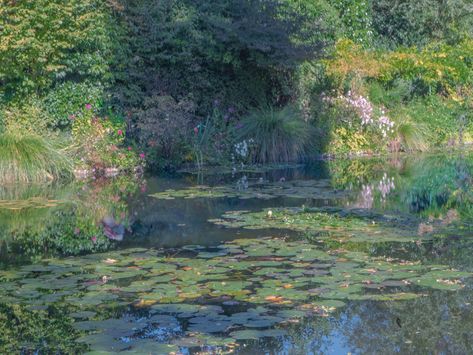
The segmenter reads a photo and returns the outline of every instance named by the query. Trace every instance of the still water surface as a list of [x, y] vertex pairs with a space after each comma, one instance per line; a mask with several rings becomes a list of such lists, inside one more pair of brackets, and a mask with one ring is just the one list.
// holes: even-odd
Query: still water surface
[[10, 329], [0, 336], [0, 350], [27, 353], [118, 353], [155, 354], [178, 353], [297, 354], [417, 353], [460, 354], [473, 353], [472, 269], [473, 265], [473, 153], [463, 153], [318, 162], [305, 166], [180, 174], [170, 177], [121, 177], [110, 180], [96, 180], [65, 186], [12, 186], [0, 188], [0, 329]]

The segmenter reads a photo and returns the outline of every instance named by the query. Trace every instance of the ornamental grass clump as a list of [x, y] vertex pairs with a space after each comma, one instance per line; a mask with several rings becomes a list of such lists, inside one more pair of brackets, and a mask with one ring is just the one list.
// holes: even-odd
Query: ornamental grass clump
[[18, 135], [11, 133], [0, 134], [0, 183], [10, 183], [21, 182], [25, 183], [40, 182], [71, 178], [73, 169], [71, 161], [61, 152], [43, 138], [33, 135]]
[[301, 161], [306, 158], [311, 148], [310, 137], [311, 139], [311, 126], [301, 118], [298, 112], [292, 107], [288, 106], [279, 110], [271, 107], [257, 110], [246, 117], [239, 123], [237, 133], [238, 142], [249, 140], [253, 142], [249, 156], [252, 163], [259, 163], [263, 164], [268, 163], [293, 162]]

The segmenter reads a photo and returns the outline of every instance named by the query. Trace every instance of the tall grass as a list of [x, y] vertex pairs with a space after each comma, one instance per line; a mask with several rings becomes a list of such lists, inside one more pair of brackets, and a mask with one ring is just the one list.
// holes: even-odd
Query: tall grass
[[27, 183], [51, 181], [66, 178], [71, 178], [73, 169], [72, 162], [61, 152], [43, 138], [33, 135], [18, 135], [10, 133], [0, 134], [0, 183], [7, 183], [22, 182]]
[[251, 155], [253, 163], [267, 163], [296, 162], [304, 159], [310, 150], [311, 146], [311, 125], [302, 120], [298, 112], [292, 106], [288, 106], [282, 109], [277, 109], [270, 107], [255, 111], [242, 120], [242, 125], [237, 134], [238, 140], [247, 139], [254, 139], [255, 147]]
[[414, 121], [408, 118], [403, 118], [405, 119], [401, 119], [397, 126], [397, 135], [400, 141], [401, 147], [403, 151], [411, 152], [418, 151], [426, 151], [430, 148], [431, 144], [430, 139], [430, 132], [428, 128], [422, 123]]

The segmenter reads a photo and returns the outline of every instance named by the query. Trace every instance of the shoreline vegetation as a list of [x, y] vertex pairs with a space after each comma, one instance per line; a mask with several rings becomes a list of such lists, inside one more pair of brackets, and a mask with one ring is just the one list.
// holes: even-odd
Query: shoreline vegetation
[[0, 10], [0, 179], [4, 182], [34, 182], [141, 171], [175, 171], [191, 165], [201, 170], [204, 166], [249, 166], [261, 164], [301, 163], [318, 157], [330, 158], [459, 148], [473, 144], [473, 68], [472, 11], [466, 0], [456, 0], [451, 3], [424, 0], [409, 4], [394, 0], [319, 1], [268, 0], [263, 7], [259, 2], [169, 0], [154, 2], [75, 0], [66, 5], [56, 1], [14, 2], [2, 0]]

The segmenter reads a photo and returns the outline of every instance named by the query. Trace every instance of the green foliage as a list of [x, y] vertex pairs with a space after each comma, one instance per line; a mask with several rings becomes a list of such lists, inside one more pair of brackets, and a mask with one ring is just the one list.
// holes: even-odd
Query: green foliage
[[434, 43], [426, 47], [420, 51], [414, 48], [398, 50], [387, 54], [384, 59], [389, 63], [379, 77], [384, 81], [390, 81], [396, 79], [410, 80], [415, 94], [422, 95], [434, 94], [439, 93], [445, 95], [454, 95], [459, 87], [470, 85], [473, 83], [472, 77], [473, 61], [473, 41], [469, 39], [452, 46], [440, 43]]
[[[113, 115], [100, 117], [96, 115], [95, 109], [91, 104], [87, 104], [78, 112], [70, 117], [72, 124], [72, 135], [73, 145], [69, 148], [76, 159], [79, 166], [92, 167], [96, 170], [101, 171], [107, 168], [115, 168], [125, 171], [131, 171], [140, 165], [140, 159], [136, 151], [131, 147], [125, 147], [126, 126], [124, 121], [121, 117]], [[144, 155], [142, 155], [142, 160], [144, 160]]]
[[49, 142], [39, 136], [33, 135], [24, 135], [20, 136], [10, 133], [0, 134], [0, 179], [3, 183], [14, 182], [37, 182], [60, 179], [61, 178], [70, 178], [72, 173], [72, 165], [69, 159]]
[[85, 82], [78, 83], [67, 81], [58, 85], [54, 89], [50, 91], [44, 99], [44, 108], [47, 119], [48, 127], [51, 129], [61, 128], [59, 129], [69, 128], [71, 125], [71, 115], [83, 109], [86, 104], [92, 104], [92, 106], [97, 107], [100, 105], [103, 95], [103, 91], [102, 87], [96, 84], [92, 84]]
[[[262, 2], [232, 0], [203, 2], [187, 0], [167, 0], [158, 2], [148, 1], [126, 3], [122, 15], [129, 32], [123, 40], [128, 44], [128, 51], [119, 62], [121, 67], [117, 72], [119, 84], [114, 90], [113, 96], [121, 106], [137, 108], [139, 115], [148, 104], [144, 101], [157, 96], [170, 96], [178, 102], [187, 101], [194, 105], [197, 116], [205, 117], [212, 112], [214, 99], [218, 99], [225, 105], [248, 108], [259, 98], [272, 101], [287, 99], [286, 84], [291, 82], [290, 77], [293, 67], [302, 60], [320, 55], [325, 39], [323, 35], [328, 31], [320, 21], [314, 21], [324, 12], [305, 14], [295, 10], [294, 6], [287, 6], [272, 0]], [[131, 55], [136, 60], [129, 60]]]
[[[0, 126], [3, 131], [52, 137], [59, 135], [66, 138], [74, 126], [73, 151], [86, 150], [83, 167], [90, 164], [100, 167], [118, 166], [128, 170], [136, 163], [133, 154], [120, 150], [121, 146], [129, 145], [146, 155], [150, 168], [171, 169], [188, 162], [226, 163], [231, 155], [234, 134], [225, 118], [227, 108], [235, 109], [235, 118], [248, 115], [263, 102], [275, 108], [293, 105], [300, 109], [304, 120], [314, 124], [319, 152], [385, 151], [387, 144], [374, 134], [346, 122], [344, 109], [326, 107], [321, 94], [337, 97], [350, 91], [370, 99], [376, 110], [385, 111], [398, 122], [396, 141], [406, 150], [424, 149], [428, 129], [433, 136], [439, 129], [441, 142], [450, 141], [455, 130], [470, 140], [470, 117], [473, 80], [472, 10], [469, 0], [383, 0], [379, 1], [357, 0], [274, 0], [254, 1], [222, 0], [105, 1], [93, 0], [62, 2], [58, 0], [20, 1], [0, 0]], [[70, 120], [90, 103], [98, 116], [126, 116], [127, 138], [136, 142], [115, 141], [101, 131], [124, 129], [126, 124], [117, 119], [111, 126], [102, 120], [94, 129], [84, 120]], [[442, 124], [433, 116], [434, 123], [426, 122], [428, 116], [414, 117], [418, 105], [431, 105], [427, 110], [447, 107], [453, 111]], [[199, 126], [205, 128], [196, 136], [192, 130]], [[464, 117], [462, 127], [454, 116]], [[88, 132], [79, 138], [77, 131]], [[219, 102], [217, 119], [215, 102]]]
[[372, 2], [373, 26], [378, 42], [382, 45], [394, 48], [399, 45], [404, 46], [423, 46], [433, 40], [445, 40], [450, 42], [454, 42], [461, 38], [472, 34], [473, 13], [470, 0], [420, 0], [416, 1], [402, 0], [380, 0]]
[[72, 326], [73, 322], [72, 318], [64, 315], [62, 310], [55, 307], [48, 308], [47, 310], [31, 310], [25, 306], [0, 304], [0, 324], [2, 327], [2, 332], [0, 332], [0, 352], [5, 353], [50, 353], [77, 354], [87, 349], [83, 344], [73, 342], [79, 333]]
[[236, 118], [235, 108], [231, 107], [226, 110], [220, 108], [217, 102], [212, 113], [206, 120], [196, 125], [193, 129], [193, 146], [192, 148], [196, 164], [200, 170], [205, 162], [216, 164], [230, 160], [232, 145], [234, 138], [233, 122]]
[[344, 27], [344, 31], [343, 32], [344, 36], [366, 47], [371, 46], [373, 38], [371, 4], [369, 0], [336, 0], [331, 2], [338, 12]]
[[300, 161], [306, 158], [311, 149], [311, 132], [310, 125], [301, 118], [299, 112], [290, 106], [287, 106], [280, 110], [270, 107], [254, 111], [242, 120], [240, 124], [236, 126], [236, 133], [237, 140], [252, 140], [254, 147], [250, 153], [250, 158], [252, 162], [259, 163], [271, 163], [295, 161]]
[[48, 123], [49, 117], [44, 109], [42, 101], [37, 96], [33, 96], [28, 99], [26, 104], [17, 103], [4, 107], [0, 106], [0, 131], [7, 132], [18, 135], [31, 135], [48, 136], [51, 132], [48, 131]]
[[114, 25], [106, 2], [94, 0], [74, 0], [67, 3], [58, 0], [20, 1], [1, 0], [0, 5], [0, 25], [2, 40], [0, 47], [0, 95], [8, 100], [12, 98], [20, 100], [29, 94], [46, 92], [54, 85], [68, 80], [79, 82], [87, 79], [104, 85], [110, 80], [109, 67], [113, 54], [114, 36], [120, 30]]

